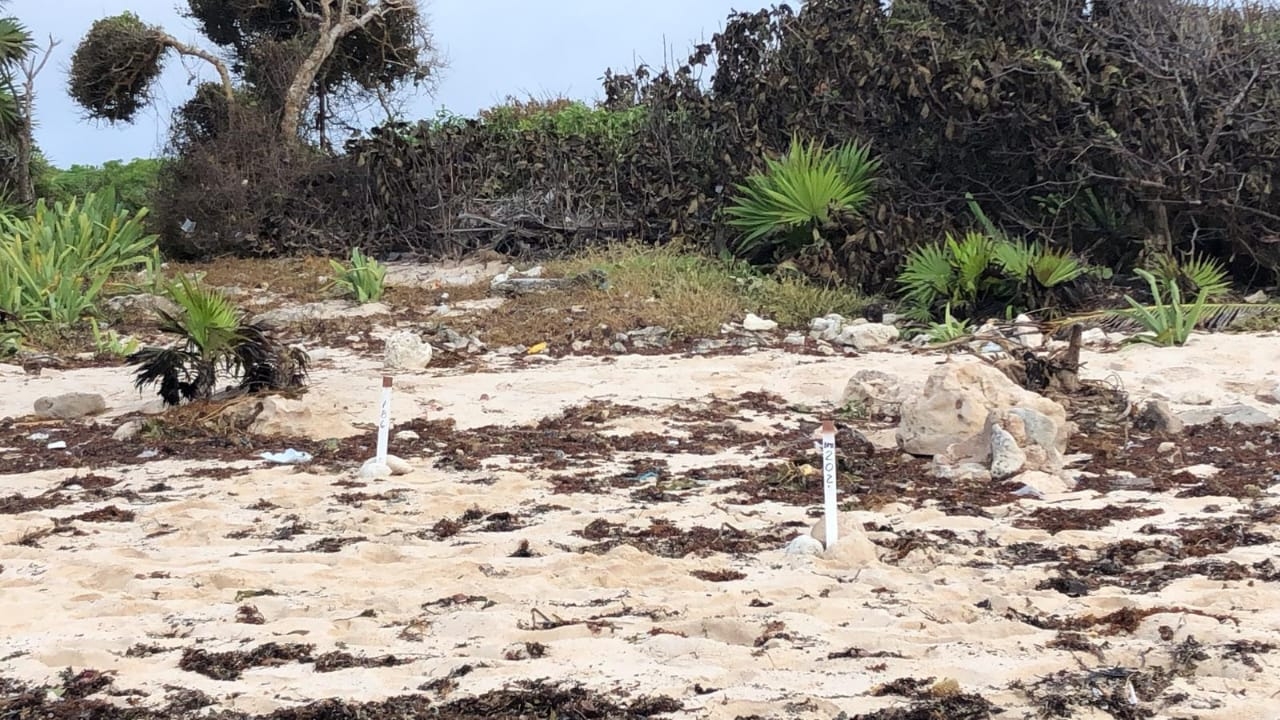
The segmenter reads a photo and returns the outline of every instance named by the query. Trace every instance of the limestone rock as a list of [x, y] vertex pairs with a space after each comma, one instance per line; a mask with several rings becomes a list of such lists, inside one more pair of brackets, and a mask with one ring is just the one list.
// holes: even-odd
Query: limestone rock
[[766, 332], [774, 330], [779, 326], [776, 321], [762, 318], [752, 313], [748, 313], [745, 317], [742, 324], [744, 330], [752, 332]]
[[1202, 408], [1181, 413], [1178, 417], [1182, 422], [1192, 425], [1206, 424], [1216, 419], [1221, 418], [1223, 422], [1229, 425], [1237, 424], [1246, 425], [1266, 425], [1275, 421], [1269, 414], [1251, 406], [1243, 404], [1235, 404], [1214, 408]]
[[301, 433], [314, 438], [337, 438], [350, 436], [354, 429], [345, 414], [333, 412], [333, 406], [322, 403], [319, 396], [305, 395], [296, 399], [274, 396], [260, 396], [259, 409], [247, 431], [262, 436], [278, 435], [289, 436]]
[[1030, 495], [1034, 497], [1040, 497], [1046, 495], [1064, 493], [1071, 489], [1072, 483], [1059, 474], [1039, 471], [1026, 471], [1010, 479], [1023, 484], [1023, 488], [1017, 492], [1021, 495]]
[[863, 369], [855, 373], [847, 383], [840, 399], [840, 406], [858, 408], [869, 416], [882, 415], [897, 416], [907, 395], [907, 390], [899, 378], [878, 370]]
[[1084, 331], [1081, 336], [1081, 342], [1086, 345], [1105, 345], [1109, 343], [1110, 339], [1106, 332], [1099, 328], [1091, 328]]
[[989, 450], [991, 457], [990, 471], [993, 479], [1002, 480], [1010, 477], [1021, 471], [1027, 463], [1027, 455], [1011, 434], [997, 423], [993, 425], [991, 430]]
[[949, 476], [943, 469], [952, 466], [957, 468], [972, 464], [987, 468], [994, 479], [1003, 479], [1022, 471], [1029, 470], [1057, 473], [1063, 468], [1067, 429], [1064, 424], [1034, 409], [1025, 406], [989, 412], [982, 431], [966, 441], [949, 446], [945, 452], [935, 456], [935, 472], [944, 477]]
[[134, 419], [121, 424], [113, 433], [112, 438], [117, 441], [128, 441], [137, 437], [141, 432], [144, 426], [141, 420]]
[[993, 412], [1022, 408], [1033, 410], [1048, 420], [1044, 423], [1031, 415], [1037, 433], [1053, 432], [1053, 445], [1060, 453], [1065, 452], [1067, 433], [1066, 410], [1056, 402], [1018, 386], [999, 370], [983, 363], [952, 362], [940, 366], [929, 376], [922, 390], [902, 403], [900, 424], [896, 435], [899, 447], [910, 454], [935, 456], [946, 452], [950, 446], [973, 439], [987, 428], [987, 416]]
[[358, 477], [365, 480], [370, 480], [388, 477], [392, 474], [389, 464], [377, 462], [376, 458], [371, 458], [362, 464], [358, 472]]
[[105, 399], [101, 394], [93, 393], [73, 392], [55, 396], [47, 396], [39, 398], [34, 402], [34, 412], [37, 417], [53, 419], [70, 419], [99, 414], [107, 409]]
[[1183, 420], [1173, 413], [1167, 401], [1152, 398], [1145, 403], [1134, 418], [1134, 426], [1138, 431], [1166, 434], [1176, 434], [1182, 432], [1184, 425]]
[[861, 351], [880, 349], [886, 348], [899, 338], [900, 334], [898, 329], [894, 326], [877, 323], [863, 323], [845, 325], [836, 339], [838, 343], [849, 346]]
[[1213, 402], [1213, 397], [1201, 390], [1191, 390], [1181, 394], [1177, 400], [1180, 404], [1203, 406], [1211, 405]]
[[396, 370], [415, 371], [425, 369], [431, 361], [433, 353], [432, 346], [421, 338], [417, 333], [405, 330], [393, 333], [385, 340], [384, 359], [384, 364], [387, 369]]
[[794, 538], [785, 548], [785, 553], [789, 555], [797, 555], [801, 556], [808, 555], [821, 555], [825, 549], [823, 543], [817, 540], [810, 535], [806, 534], [800, 534]]
[[1043, 346], [1045, 337], [1039, 330], [1039, 326], [1029, 315], [1019, 314], [1014, 321], [1014, 329], [1009, 333], [1011, 337], [1025, 347], [1035, 349]]
[[1280, 404], [1280, 384], [1278, 384], [1258, 390], [1255, 394], [1255, 398], [1260, 401], [1269, 404]]
[[108, 297], [103, 302], [105, 308], [115, 313], [138, 312], [149, 314], [158, 310], [173, 314], [179, 311], [177, 304], [167, 297], [147, 294], [128, 294]]
[[939, 455], [933, 464], [932, 471], [938, 478], [966, 482], [979, 482], [991, 480], [991, 472], [986, 464], [969, 461], [954, 462]]
[[810, 324], [810, 336], [816, 339], [831, 342], [835, 341], [840, 335], [847, 321], [842, 315], [834, 313], [822, 317], [813, 319]]

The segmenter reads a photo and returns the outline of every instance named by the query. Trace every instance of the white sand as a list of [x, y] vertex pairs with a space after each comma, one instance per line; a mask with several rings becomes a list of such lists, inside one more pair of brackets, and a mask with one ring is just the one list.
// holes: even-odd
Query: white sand
[[[0, 676], [49, 683], [65, 667], [116, 671], [116, 686], [141, 689], [158, 705], [168, 685], [201, 689], [227, 708], [256, 712], [332, 696], [365, 701], [407, 692], [466, 663], [487, 665], [460, 679], [458, 694], [481, 693], [522, 677], [574, 680], [605, 691], [621, 685], [643, 694], [670, 694], [686, 703], [686, 717], [821, 717], [866, 712], [906, 701], [866, 693], [876, 684], [904, 676], [954, 678], [964, 691], [983, 694], [1016, 718], [1031, 712], [1026, 697], [1008, 686], [1062, 670], [1168, 665], [1168, 643], [1157, 637], [1162, 624], [1175, 629], [1173, 644], [1194, 635], [1212, 656], [1165, 692], [1189, 695], [1175, 707], [1150, 706], [1159, 717], [1272, 718], [1280, 685], [1276, 655], [1257, 655], [1262, 672], [1222, 658], [1221, 644], [1241, 640], [1276, 641], [1280, 620], [1280, 585], [1187, 578], [1146, 596], [1108, 587], [1080, 599], [1036, 588], [1049, 566], [1003, 567], [992, 550], [962, 545], [915, 551], [896, 563], [850, 564], [845, 556], [798, 561], [774, 549], [752, 557], [660, 558], [623, 545], [601, 556], [568, 551], [587, 542], [571, 533], [599, 517], [643, 528], [654, 517], [680, 524], [760, 529], [781, 521], [812, 521], [801, 506], [726, 504], [726, 496], [703, 491], [682, 503], [638, 504], [623, 489], [606, 495], [551, 495], [544, 471], [448, 472], [432, 468], [432, 458], [409, 458], [417, 471], [360, 489], [372, 493], [403, 488], [401, 499], [348, 506], [334, 501], [337, 477], [266, 466], [246, 456], [246, 472], [230, 479], [199, 478], [199, 470], [169, 461], [93, 472], [124, 477], [121, 487], [135, 491], [163, 479], [174, 488], [132, 505], [122, 498], [0, 518]], [[869, 367], [921, 380], [941, 358], [882, 352], [855, 358], [815, 358], [765, 351], [730, 358], [620, 357], [613, 363], [575, 357], [467, 375], [431, 372], [397, 377], [394, 416], [454, 417], [461, 428], [531, 422], [592, 398], [657, 407], [683, 400], [765, 389], [808, 406], [834, 402], [852, 372]], [[1276, 415], [1280, 409], [1252, 398], [1275, 385], [1280, 337], [1216, 335], [1198, 337], [1184, 349], [1129, 348], [1110, 354], [1085, 353], [1087, 376], [1116, 376], [1134, 396], [1195, 400], [1190, 391], [1212, 397], [1215, 406], [1243, 401]], [[1239, 500], [1112, 493], [1103, 501], [1086, 492], [998, 507], [987, 520], [895, 505], [853, 517], [902, 530], [943, 529], [1004, 546], [1021, 540], [1095, 547], [1134, 535], [1151, 517], [1057, 535], [1015, 528], [1011, 521], [1041, 505], [1088, 506], [1159, 501], [1164, 527], [1216, 503], [1227, 516], [1245, 506]], [[319, 438], [347, 435], [374, 421], [381, 370], [376, 362], [335, 352], [315, 370], [311, 390], [294, 407], [293, 432]], [[266, 641], [315, 643], [317, 650], [415, 658], [408, 666], [316, 673], [308, 663], [250, 668], [239, 681], [220, 682], [177, 668], [182, 647], [243, 651]], [[1128, 607], [1181, 606], [1238, 617], [1240, 626], [1186, 613], [1153, 615], [1132, 635], [1085, 634], [1105, 647], [1106, 659], [1044, 647], [1056, 633], [1003, 617], [1005, 607], [1027, 614], [1096, 615]], [[149, 404], [121, 370], [46, 371], [36, 379], [6, 367], [0, 417], [26, 415], [37, 397], [75, 390], [103, 393], [114, 417]], [[510, 533], [465, 532], [444, 541], [412, 535], [473, 506], [527, 513], [543, 502], [570, 508], [531, 515], [529, 527]], [[34, 548], [12, 544], [25, 533], [108, 503], [137, 512], [136, 523], [78, 523], [85, 536], [53, 535]], [[64, 470], [0, 477], [0, 495], [41, 493], [76, 473]], [[528, 630], [532, 610], [572, 620], [624, 609], [637, 613], [610, 618], [611, 627]], [[322, 536], [366, 536], [336, 553], [279, 553], [272, 548], [300, 548]], [[282, 542], [268, 537], [291, 513], [312, 526], [305, 536]], [[1236, 548], [1222, 557], [1248, 565], [1275, 555], [1275, 544]], [[747, 573], [744, 580], [713, 584], [689, 576], [689, 570], [729, 568]], [[423, 604], [456, 594], [485, 596], [496, 604], [422, 608]], [[548, 645], [546, 658], [508, 660], [507, 651], [528, 640]], [[825, 659], [849, 647], [900, 654], [902, 658]], [[254, 604], [267, 619], [261, 626], [234, 622], [238, 605]], [[791, 639], [754, 644], [772, 621], [782, 621]], [[137, 642], [175, 649], [145, 657], [124, 657]], [[541, 557], [508, 557], [523, 538]], [[267, 588], [277, 595], [237, 601], [237, 592]], [[261, 498], [279, 507], [268, 511], [246, 509]], [[1081, 706], [1074, 717], [1108, 717]], [[463, 481], [494, 476], [491, 486]], [[718, 691], [695, 695], [694, 684]]]

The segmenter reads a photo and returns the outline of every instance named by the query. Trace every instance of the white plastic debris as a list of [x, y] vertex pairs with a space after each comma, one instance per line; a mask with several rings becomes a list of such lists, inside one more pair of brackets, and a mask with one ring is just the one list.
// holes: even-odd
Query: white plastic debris
[[278, 464], [298, 464], [310, 462], [313, 459], [311, 454], [291, 448], [276, 453], [268, 452], [260, 453], [260, 457], [266, 461]]

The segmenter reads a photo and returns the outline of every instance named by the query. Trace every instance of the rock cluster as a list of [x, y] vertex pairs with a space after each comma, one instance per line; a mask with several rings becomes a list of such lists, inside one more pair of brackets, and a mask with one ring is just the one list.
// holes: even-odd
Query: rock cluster
[[947, 477], [989, 477], [1005, 479], [1026, 471], [1057, 473], [1062, 469], [1069, 429], [1065, 408], [1057, 402], [1019, 387], [1002, 372], [986, 363], [954, 362], [942, 365], [930, 375], [921, 391], [901, 404], [897, 441], [903, 451], [916, 455], [933, 456], [938, 474]]
[[851, 347], [860, 351], [876, 350], [886, 348], [899, 339], [900, 333], [897, 327], [889, 322], [873, 323], [861, 318], [847, 319], [837, 313], [811, 320], [809, 334], [813, 339]]

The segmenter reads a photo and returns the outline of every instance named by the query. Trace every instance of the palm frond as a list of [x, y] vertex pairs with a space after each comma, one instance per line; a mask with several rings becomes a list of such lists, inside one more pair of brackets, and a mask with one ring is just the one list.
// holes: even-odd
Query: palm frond
[[929, 308], [936, 298], [949, 292], [955, 272], [949, 256], [943, 246], [937, 243], [932, 243], [915, 248], [911, 251], [898, 277], [898, 282], [903, 288], [903, 295], [908, 304], [918, 308]]
[[781, 158], [766, 158], [764, 171], [753, 174], [735, 188], [738, 198], [725, 210], [728, 224], [743, 231], [744, 235], [736, 246], [741, 253], [753, 252], [763, 245], [766, 237], [776, 234], [798, 239], [804, 235], [798, 231], [808, 228], [814, 231], [831, 220], [832, 212], [856, 213], [869, 197], [873, 176], [880, 163], [869, 158], [869, 149], [850, 143], [828, 152], [816, 141], [805, 142], [794, 136], [787, 151]]
[[975, 298], [980, 294], [982, 282], [995, 257], [996, 242], [989, 236], [981, 233], [969, 232], [961, 241], [948, 235], [947, 244], [956, 272], [957, 283], [970, 298]]
[[1030, 270], [1032, 275], [1039, 284], [1046, 288], [1052, 288], [1074, 280], [1088, 272], [1088, 268], [1067, 250], [1059, 248], [1050, 248], [1046, 247], [1037, 251], [1032, 261]]
[[1028, 243], [1024, 238], [1014, 241], [1004, 240], [995, 242], [992, 252], [995, 261], [1007, 275], [1020, 281], [1024, 280], [1031, 272], [1039, 254], [1038, 246]]
[[[1280, 303], [1206, 303], [1196, 325], [1197, 329], [1214, 332], [1223, 331], [1253, 318], [1280, 318]], [[1141, 326], [1127, 311], [1139, 308], [1152, 313], [1157, 312], [1161, 306], [1137, 304], [1128, 308], [1101, 310], [1059, 318], [1048, 322], [1056, 329], [1078, 324], [1097, 327], [1110, 332], [1127, 332], [1139, 330]]]
[[216, 289], [196, 282], [184, 275], [169, 287], [168, 294], [181, 309], [181, 314], [177, 316], [159, 313], [164, 321], [162, 328], [167, 332], [184, 337], [208, 359], [219, 358], [237, 342], [241, 316], [240, 312], [225, 294]]
[[33, 47], [33, 39], [28, 29], [15, 18], [11, 17], [2, 17], [0, 21], [0, 65], [11, 65], [24, 59]]
[[1224, 267], [1217, 259], [1204, 256], [1193, 256], [1181, 264], [1180, 273], [1191, 285], [1194, 291], [1206, 293], [1208, 297], [1219, 297], [1228, 293], [1231, 287], [1229, 275]]

